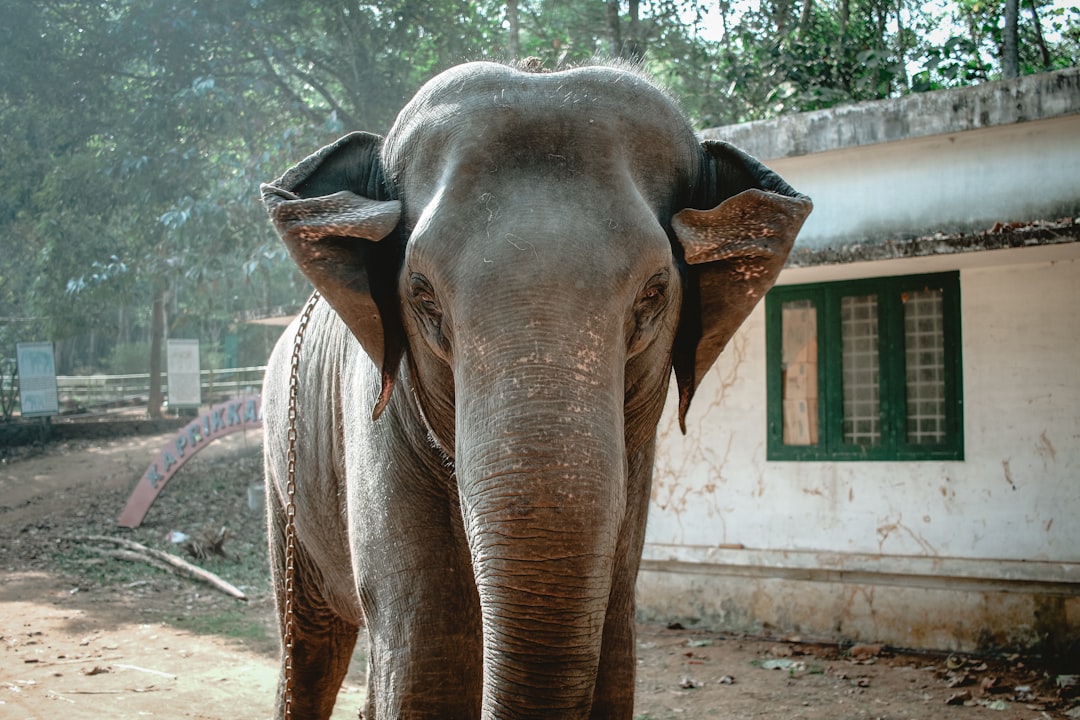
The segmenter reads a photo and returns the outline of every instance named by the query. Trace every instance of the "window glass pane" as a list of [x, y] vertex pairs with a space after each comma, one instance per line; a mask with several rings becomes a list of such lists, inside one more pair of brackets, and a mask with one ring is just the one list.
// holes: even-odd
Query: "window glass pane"
[[788, 445], [816, 445], [819, 439], [818, 430], [818, 399], [817, 310], [810, 299], [783, 303], [781, 312], [782, 342], [781, 354], [782, 388], [783, 444]]
[[904, 293], [902, 297], [904, 308], [907, 412], [906, 424], [907, 441], [912, 444], [940, 443], [946, 441], [945, 404], [945, 364], [942, 289], [927, 289], [923, 291]]
[[842, 377], [843, 397], [843, 442], [851, 444], [875, 446], [881, 443], [879, 384], [880, 380], [878, 349], [878, 316], [876, 295], [861, 296], [845, 296], [841, 298]]

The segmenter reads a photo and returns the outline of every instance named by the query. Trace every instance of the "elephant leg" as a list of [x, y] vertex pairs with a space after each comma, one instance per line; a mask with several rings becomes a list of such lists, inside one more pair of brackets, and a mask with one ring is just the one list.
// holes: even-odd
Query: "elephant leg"
[[347, 673], [358, 634], [358, 627], [329, 612], [312, 611], [310, 607], [302, 609], [298, 605], [294, 627], [292, 718], [317, 718], [321, 720], [330, 717], [340, 688]]
[[[297, 720], [323, 720], [330, 717], [341, 685], [349, 668], [360, 626], [342, 618], [330, 609], [320, 593], [312, 565], [301, 545], [297, 543], [294, 554], [296, 573], [292, 603], [293, 644], [292, 661], [292, 692], [291, 717]], [[284, 533], [285, 516], [283, 511], [272, 498], [270, 504], [271, 559], [276, 588], [279, 630], [284, 638], [286, 626], [284, 591], [285, 566]], [[284, 660], [278, 684], [276, 718], [284, 718], [285, 669]]]
[[620, 542], [617, 549], [612, 587], [604, 627], [601, 656], [591, 715], [592, 720], [631, 720], [633, 713], [636, 667], [636, 615], [635, 588], [644, 541], [645, 521], [648, 511], [651, 483], [651, 471], [654, 461], [653, 445], [649, 445], [630, 458], [630, 483], [628, 497], [628, 514], [623, 523]]
[[365, 515], [380, 522], [367, 525], [357, 556], [360, 594], [368, 637], [368, 706], [365, 720], [424, 720], [474, 720], [480, 716], [482, 685], [482, 643], [479, 605], [467, 548], [460, 526], [460, 511], [447, 499], [416, 494], [406, 503], [387, 503]]
[[479, 608], [468, 597], [475, 592], [461, 586], [456, 577], [457, 571], [447, 568], [417, 569], [410, 571], [414, 584], [409, 588], [382, 588], [374, 592], [379, 609], [365, 617], [368, 634], [368, 703], [367, 720], [416, 719], [474, 720], [480, 716], [482, 685], [482, 651]]
[[630, 720], [633, 716], [636, 662], [636, 630], [634, 612], [633, 587], [626, 591], [627, 598], [613, 599], [606, 616], [601, 656], [595, 688], [591, 716], [592, 720]]

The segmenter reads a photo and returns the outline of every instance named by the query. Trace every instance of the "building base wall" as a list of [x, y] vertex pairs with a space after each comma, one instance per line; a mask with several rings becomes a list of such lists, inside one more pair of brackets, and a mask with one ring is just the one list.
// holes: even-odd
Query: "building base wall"
[[1051, 586], [1035, 583], [863, 573], [779, 573], [787, 577], [770, 576], [767, 567], [746, 573], [745, 568], [706, 564], [644, 560], [637, 587], [638, 617], [644, 621], [681, 623], [724, 631], [799, 637], [803, 639], [844, 643], [880, 643], [903, 648], [972, 652], [1004, 648], [1064, 653], [1080, 648], [1080, 587], [1073, 585]]

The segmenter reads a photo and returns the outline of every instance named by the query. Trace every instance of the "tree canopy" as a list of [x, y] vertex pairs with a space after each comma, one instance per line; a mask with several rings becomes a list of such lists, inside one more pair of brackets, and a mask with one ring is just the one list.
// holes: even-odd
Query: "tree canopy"
[[[245, 327], [244, 317], [298, 304], [309, 288], [286, 259], [257, 199], [258, 185], [344, 132], [356, 129], [385, 132], [397, 112], [422, 82], [448, 66], [471, 59], [511, 60], [533, 55], [552, 68], [613, 56], [641, 63], [676, 95], [698, 127], [714, 126], [1078, 65], [1080, 54], [1080, 10], [1047, 0], [768, 0], [763, 3], [617, 0], [391, 0], [387, 2], [284, 0], [42, 0], [36, 3], [0, 0], [0, 205], [0, 358], [12, 356], [16, 340], [55, 340], [61, 372], [136, 370], [161, 335], [202, 339], [205, 365], [262, 363], [271, 338]], [[229, 358], [225, 348], [228, 335], [247, 337]]]

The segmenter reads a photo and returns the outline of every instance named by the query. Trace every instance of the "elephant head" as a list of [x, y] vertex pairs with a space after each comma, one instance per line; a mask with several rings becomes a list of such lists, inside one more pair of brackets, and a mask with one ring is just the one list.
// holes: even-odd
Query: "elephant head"
[[512, 707], [514, 716], [563, 717], [598, 716], [625, 691], [625, 664], [608, 657], [632, 651], [632, 594], [643, 540], [656, 430], [672, 371], [677, 379], [682, 427], [695, 389], [741, 323], [775, 280], [812, 203], [757, 161], [726, 143], [700, 143], [672, 101], [643, 77], [611, 67], [590, 67], [549, 74], [529, 74], [494, 64], [474, 63], [450, 70], [428, 83], [404, 109], [385, 138], [356, 132], [323, 149], [262, 189], [264, 201], [294, 260], [354, 334], [382, 378], [372, 420], [399, 402], [414, 404], [454, 474], [482, 615], [485, 718]]

